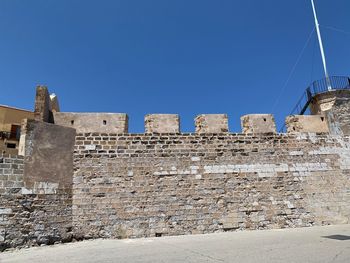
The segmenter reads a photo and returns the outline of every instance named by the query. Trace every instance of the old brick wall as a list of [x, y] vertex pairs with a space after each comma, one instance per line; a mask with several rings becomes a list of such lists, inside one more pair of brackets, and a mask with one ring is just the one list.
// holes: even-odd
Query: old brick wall
[[18, 156], [0, 155], [0, 251], [9, 248], [46, 244], [52, 244], [56, 242], [63, 242], [71, 240], [72, 236], [72, 203], [71, 190], [65, 189], [57, 189], [55, 193], [47, 194], [33, 194], [24, 187], [24, 160], [22, 156]]
[[91, 133], [77, 135], [74, 155], [75, 173], [73, 181], [73, 229], [77, 238], [107, 237], [136, 237], [204, 233], [241, 229], [263, 229], [310, 226], [315, 225], [349, 223], [350, 213], [350, 197], [348, 193], [350, 185], [350, 146], [349, 137], [338, 137], [325, 134], [304, 133], [294, 134], [262, 134], [258, 135], [244, 134], [126, 134], [122, 135]]

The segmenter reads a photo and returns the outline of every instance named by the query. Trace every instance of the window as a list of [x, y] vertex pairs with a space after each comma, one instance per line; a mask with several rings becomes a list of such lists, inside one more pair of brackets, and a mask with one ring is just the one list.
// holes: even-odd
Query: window
[[7, 148], [10, 148], [15, 149], [16, 148], [16, 144], [14, 143], [8, 143], [6, 144]]

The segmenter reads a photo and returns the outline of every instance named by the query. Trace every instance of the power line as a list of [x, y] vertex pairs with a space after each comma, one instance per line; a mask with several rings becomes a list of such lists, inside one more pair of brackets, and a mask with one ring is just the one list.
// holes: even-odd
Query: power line
[[289, 74], [287, 79], [284, 84], [274, 104], [273, 103], [272, 112], [273, 112], [278, 104], [280, 99], [289, 83], [290, 80], [293, 75], [296, 68], [300, 61], [305, 50], [308, 45], [309, 41], [310, 41], [313, 34], [315, 30], [315, 28], [314, 26], [310, 34], [301, 51], [296, 61]]
[[338, 32], [343, 33], [347, 35], [350, 35], [350, 32], [346, 31], [342, 29], [337, 28], [330, 26], [326, 26], [320, 25], [323, 27], [327, 29], [328, 29]]

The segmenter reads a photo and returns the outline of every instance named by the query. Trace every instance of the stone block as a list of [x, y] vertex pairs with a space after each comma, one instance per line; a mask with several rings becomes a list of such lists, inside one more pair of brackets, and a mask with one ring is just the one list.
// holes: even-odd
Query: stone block
[[241, 121], [242, 133], [247, 134], [252, 134], [271, 133], [276, 133], [276, 128], [275, 121], [273, 115], [269, 114], [248, 114], [250, 115], [245, 115], [241, 117]]
[[228, 118], [227, 114], [201, 114], [203, 115], [198, 115], [195, 119], [195, 127], [196, 133], [224, 133], [228, 132]]
[[179, 133], [180, 131], [179, 115], [175, 114], [149, 114], [145, 116], [145, 132], [148, 133]]
[[290, 115], [292, 116], [287, 116], [285, 121], [287, 129], [287, 133], [305, 132], [322, 133], [328, 133], [329, 131], [326, 119], [323, 115]]
[[21, 142], [20, 143], [21, 148], [20, 150], [24, 157], [24, 178], [25, 187], [32, 190], [36, 183], [59, 183], [59, 188], [66, 188], [71, 187], [73, 172], [73, 153], [75, 138], [75, 129], [60, 126], [39, 121], [31, 120], [25, 120], [22, 126]]
[[53, 112], [55, 124], [76, 129], [76, 133], [89, 133], [93, 132], [106, 133], [128, 133], [128, 115], [124, 113], [81, 113], [59, 112]]

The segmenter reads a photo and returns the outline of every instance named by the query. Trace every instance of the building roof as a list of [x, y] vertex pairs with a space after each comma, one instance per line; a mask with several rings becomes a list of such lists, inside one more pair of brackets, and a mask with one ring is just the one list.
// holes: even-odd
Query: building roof
[[33, 113], [33, 111], [28, 110], [15, 107], [11, 106], [5, 105], [0, 104], [0, 107], [11, 109], [21, 111]]

